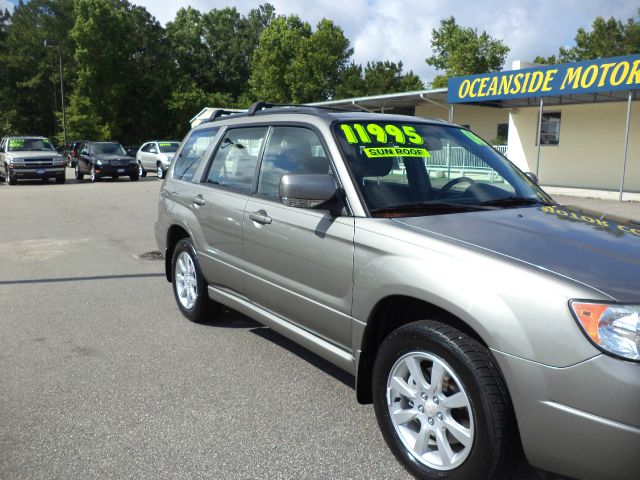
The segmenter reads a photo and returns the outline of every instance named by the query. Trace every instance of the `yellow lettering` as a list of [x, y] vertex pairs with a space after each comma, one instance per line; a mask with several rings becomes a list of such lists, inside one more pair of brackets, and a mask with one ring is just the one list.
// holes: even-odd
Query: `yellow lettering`
[[531, 72], [529, 72], [525, 74], [525, 79], [522, 88], [521, 93], [526, 93], [527, 91], [527, 86], [529, 81], [530, 75], [531, 77]]
[[640, 85], [640, 60], [635, 60], [632, 67], [629, 77], [627, 81], [627, 85], [631, 85], [633, 84]]
[[[598, 69], [597, 65], [591, 65], [586, 68], [582, 75], [580, 83], [581, 88], [588, 88], [592, 86], [595, 82], [597, 77]], [[588, 80], [588, 75], [591, 75], [590, 79]]]
[[502, 95], [509, 94], [509, 92], [513, 78], [512, 75], [505, 75], [500, 78], [500, 86], [498, 92], [499, 95]]
[[615, 63], [606, 63], [608, 64], [604, 64], [600, 65], [601, 72], [600, 77], [600, 81], [599, 81], [597, 86], [600, 87], [604, 86], [608, 72], [611, 67], [615, 65]]
[[514, 85], [513, 89], [512, 87], [509, 93], [514, 94], [520, 93], [520, 88], [521, 84], [520, 79], [525, 75], [521, 73], [517, 73], [513, 78]]
[[540, 88], [542, 84], [544, 79], [544, 75], [541, 71], [536, 71], [532, 73], [531, 79], [531, 83], [529, 87], [528, 92], [531, 93], [537, 92]]
[[566, 211], [560, 210], [556, 210], [556, 212], [555, 213], [560, 216], [568, 216], [568, 213]]
[[573, 86], [569, 88], [577, 89], [578, 87], [581, 74], [582, 70], [582, 66], [576, 68], [572, 67], [568, 68], [561, 86], [559, 90], [564, 90], [567, 83], [571, 83], [573, 80]]
[[464, 98], [468, 95], [470, 87], [470, 82], [467, 78], [461, 82], [461, 83], [458, 94], [459, 98]]
[[608, 227], [609, 227], [609, 225], [607, 221], [599, 219], [595, 219], [595, 221], [599, 226]]
[[[612, 86], [617, 86], [623, 83], [627, 76], [629, 71], [630, 66], [628, 62], [624, 61], [616, 65], [613, 70], [611, 76], [610, 82]], [[620, 69], [623, 69], [623, 73], [619, 77]]]
[[584, 222], [592, 224], [595, 223], [595, 220], [592, 218], [584, 215], [580, 217]]
[[549, 82], [553, 81], [555, 75], [558, 71], [558, 69], [550, 69], [546, 71], [544, 81], [542, 86], [541, 91], [547, 92], [552, 90], [553, 89], [549, 86]]
[[489, 86], [488, 91], [487, 90], [488, 95], [497, 95], [498, 79], [498, 77], [493, 77]]
[[480, 80], [476, 78], [471, 83], [469, 94], [470, 97], [474, 98], [478, 96], [478, 93], [473, 91], [476, 86], [480, 81]]
[[484, 90], [488, 81], [488, 78], [486, 77], [484, 78], [482, 78], [480, 82], [480, 86], [478, 94], [479, 97], [482, 97], [487, 95], [485, 91], [484, 93]]
[[555, 213], [555, 207], [553, 206], [545, 206], [541, 208], [541, 212], [542, 211], [546, 213]]

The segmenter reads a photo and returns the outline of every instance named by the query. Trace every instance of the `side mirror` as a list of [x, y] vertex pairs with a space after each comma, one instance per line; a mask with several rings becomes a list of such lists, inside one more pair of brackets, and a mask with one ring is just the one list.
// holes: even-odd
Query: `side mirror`
[[526, 172], [525, 174], [533, 183], [537, 185], [539, 184], [539, 180], [537, 176], [533, 173], [531, 172]]
[[336, 194], [338, 189], [336, 184], [334, 178], [327, 174], [286, 174], [281, 177], [279, 191], [281, 202], [285, 205], [300, 208], [315, 208], [324, 203], [332, 199]]

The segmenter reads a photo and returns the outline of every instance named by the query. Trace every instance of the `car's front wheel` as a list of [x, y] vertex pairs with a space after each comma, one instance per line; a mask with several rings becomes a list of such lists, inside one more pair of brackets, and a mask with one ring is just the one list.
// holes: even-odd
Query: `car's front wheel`
[[80, 181], [83, 180], [84, 176], [84, 174], [80, 172], [79, 165], [76, 163], [74, 170], [76, 180]]
[[519, 442], [510, 400], [503, 379], [486, 347], [464, 333], [447, 325], [433, 321], [419, 321], [404, 326], [391, 333], [381, 344], [374, 366], [373, 390], [376, 415], [385, 440], [394, 454], [408, 471], [420, 479], [464, 480], [476, 480], [510, 478]]
[[203, 322], [211, 319], [220, 310], [221, 305], [211, 300], [208, 296], [207, 285], [200, 268], [193, 243], [190, 239], [182, 239], [177, 244], [173, 254], [172, 263], [172, 281], [174, 294], [179, 308], [183, 315], [193, 322]]
[[95, 182], [99, 180], [99, 176], [96, 172], [95, 169], [95, 165], [91, 165], [90, 170], [90, 178], [91, 182]]
[[146, 177], [146, 172], [141, 162], [138, 162], [138, 176], [141, 177]]
[[163, 179], [165, 175], [165, 172], [163, 168], [161, 163], [157, 163], [157, 175], [159, 179]]

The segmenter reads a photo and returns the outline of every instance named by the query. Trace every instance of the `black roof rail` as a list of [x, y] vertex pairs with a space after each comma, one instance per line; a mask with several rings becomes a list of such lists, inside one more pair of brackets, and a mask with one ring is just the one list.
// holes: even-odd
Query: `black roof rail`
[[212, 122], [224, 115], [231, 115], [235, 114], [244, 113], [244, 112], [235, 111], [222, 109], [217, 109], [219, 110], [214, 111], [212, 115], [206, 120], [202, 123], [204, 123]]

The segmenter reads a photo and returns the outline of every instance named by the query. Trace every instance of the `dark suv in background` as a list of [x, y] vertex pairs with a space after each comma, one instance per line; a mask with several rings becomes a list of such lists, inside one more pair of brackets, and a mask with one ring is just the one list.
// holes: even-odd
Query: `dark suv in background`
[[121, 176], [128, 176], [133, 181], [139, 180], [139, 175], [137, 163], [135, 157], [128, 156], [125, 150], [121, 144], [117, 142], [85, 142], [82, 146], [75, 168], [75, 176], [77, 180], [82, 180], [87, 173], [93, 183], [101, 178], [106, 177], [117, 178]]

